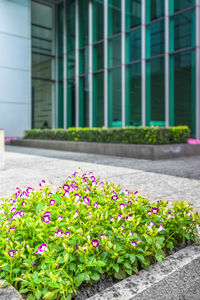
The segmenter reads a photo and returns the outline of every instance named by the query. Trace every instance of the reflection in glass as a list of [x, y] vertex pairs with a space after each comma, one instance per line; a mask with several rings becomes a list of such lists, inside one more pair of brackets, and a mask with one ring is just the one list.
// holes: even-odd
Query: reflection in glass
[[108, 36], [111, 36], [117, 33], [121, 32], [121, 0], [108, 0]]
[[67, 58], [67, 77], [70, 78], [75, 77], [75, 51], [73, 52], [68, 53]]
[[104, 21], [104, 1], [102, 0], [93, 0], [93, 42], [100, 41], [98, 40], [103, 40], [104, 36], [104, 25], [103, 27]]
[[158, 55], [164, 53], [164, 41], [165, 37], [164, 30], [164, 20], [156, 22], [155, 22], [151, 24], [146, 27], [146, 56], [147, 58]]
[[127, 63], [141, 59], [141, 29], [139, 28], [140, 29], [136, 29], [127, 33], [126, 34], [126, 63]]
[[146, 8], [146, 23], [164, 16], [164, 12], [165, 0], [145, 0]]
[[33, 53], [32, 56], [32, 77], [36, 78], [47, 79], [52, 79], [52, 61], [53, 61], [51, 57]]
[[126, 0], [126, 17], [125, 15], [126, 21], [126, 30], [130, 30], [129, 29], [139, 25], [141, 24], [141, 0]]
[[101, 73], [94, 74], [93, 81], [93, 126], [96, 127], [100, 127], [104, 126], [104, 74], [103, 72], [99, 72]]
[[93, 71], [100, 70], [100, 69], [104, 69], [104, 44], [102, 41], [101, 43], [94, 45], [93, 50]]
[[79, 126], [82, 127], [89, 127], [89, 90], [88, 77], [86, 76], [82, 77], [80, 77], [79, 82]]
[[75, 120], [76, 122], [76, 105], [75, 88], [75, 80], [73, 79], [71, 79], [67, 81], [67, 116], [67, 128], [71, 127], [75, 127], [76, 125]]
[[108, 67], [113, 67], [121, 64], [121, 35], [118, 36], [111, 39], [109, 39], [108, 44]]
[[82, 74], [87, 74], [89, 69], [89, 47], [86, 47], [82, 49], [79, 52], [79, 72], [80, 76]]
[[169, 6], [170, 14], [174, 14], [172, 13], [176, 12], [180, 10], [183, 10], [190, 7], [195, 5], [195, 0], [169, 0]]
[[80, 1], [79, 2], [79, 46], [80, 48], [86, 45], [88, 45], [88, 29], [89, 23], [88, 25], [89, 20], [88, 13], [89, 7], [88, 9], [89, 0]]
[[[67, 3], [67, 9], [66, 7], [67, 13], [67, 22], [66, 20], [67, 26], [67, 51], [70, 51], [75, 50], [75, 1], [73, 0], [69, 0], [65, 2]], [[81, 2], [86, 2], [84, 1], [83, 1]]]

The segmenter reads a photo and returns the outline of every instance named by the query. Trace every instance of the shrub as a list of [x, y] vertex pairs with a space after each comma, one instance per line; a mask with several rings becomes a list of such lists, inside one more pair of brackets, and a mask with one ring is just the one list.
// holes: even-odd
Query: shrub
[[167, 251], [174, 249], [178, 243], [184, 243], [188, 240], [196, 242], [198, 238], [197, 226], [200, 222], [198, 213], [192, 213], [192, 205], [182, 201], [170, 204], [164, 200], [151, 203], [137, 192], [133, 193], [126, 190], [120, 190], [120, 186], [115, 186], [107, 182], [103, 182], [94, 177], [93, 173], [83, 174], [79, 171], [74, 173], [56, 193], [52, 194], [49, 187], [44, 180], [40, 183], [40, 191], [35, 190], [30, 187], [23, 191], [18, 188], [16, 192], [11, 199], [5, 199], [2, 203], [2, 208], [0, 218], [0, 277], [15, 286], [21, 294], [29, 293], [28, 299], [71, 299], [81, 284], [85, 281], [89, 282], [98, 281], [103, 273], [113, 276], [118, 279], [122, 279], [133, 273], [137, 273], [140, 268], [146, 268], [157, 260], [160, 264], [165, 257]]
[[179, 126], [175, 127], [137, 127], [115, 128], [71, 128], [66, 130], [62, 129], [34, 129], [25, 131], [24, 139], [39, 139], [50, 140], [73, 141], [82, 141], [91, 142], [112, 143], [135, 144], [165, 144], [182, 143], [186, 143], [190, 135], [190, 129], [186, 126]]

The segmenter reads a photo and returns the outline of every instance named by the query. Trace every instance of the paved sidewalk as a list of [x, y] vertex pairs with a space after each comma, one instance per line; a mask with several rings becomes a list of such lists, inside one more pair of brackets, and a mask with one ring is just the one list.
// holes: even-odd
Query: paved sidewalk
[[[106, 179], [134, 191], [137, 190], [142, 194], [152, 200], [165, 199], [171, 201], [184, 199], [184, 200], [193, 202], [195, 208], [200, 210], [200, 179], [200, 162], [200, 157], [184, 159], [180, 159], [164, 161], [149, 161], [98, 155], [74, 153], [57, 151], [25, 148], [11, 146], [7, 146], [5, 156], [5, 170], [0, 171], [0, 197], [4, 197], [12, 194], [17, 186], [22, 187], [32, 186], [37, 187], [39, 182], [43, 179], [53, 181], [54, 185], [57, 186], [63, 183], [68, 175], [69, 175], [79, 167], [86, 171], [93, 171], [96, 176]], [[192, 177], [197, 179], [183, 178], [185, 177]]]

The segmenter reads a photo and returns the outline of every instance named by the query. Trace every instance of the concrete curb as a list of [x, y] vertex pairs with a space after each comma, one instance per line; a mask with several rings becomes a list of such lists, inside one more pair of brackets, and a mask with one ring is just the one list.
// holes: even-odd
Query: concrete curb
[[1, 287], [4, 281], [2, 280], [0, 280], [0, 300], [22, 300], [22, 296], [15, 290], [15, 288], [10, 285], [9, 285], [5, 287]]
[[13, 140], [10, 143], [11, 145], [27, 147], [47, 149], [65, 151], [77, 152], [86, 153], [90, 153], [106, 155], [111, 155], [125, 157], [141, 159], [154, 160], [169, 159], [174, 158], [185, 156], [191, 156], [200, 155], [200, 145], [181, 144], [159, 145], [146, 145], [124, 144], [115, 144], [103, 143], [83, 142], [63, 141], [45, 140], [23, 139]]
[[109, 288], [99, 293], [92, 297], [88, 298], [88, 300], [157, 300], [200, 300], [200, 246], [192, 245], [181, 250], [170, 256], [160, 265], [156, 264], [151, 266], [148, 272], [144, 270], [139, 273], [139, 275], [133, 275]]

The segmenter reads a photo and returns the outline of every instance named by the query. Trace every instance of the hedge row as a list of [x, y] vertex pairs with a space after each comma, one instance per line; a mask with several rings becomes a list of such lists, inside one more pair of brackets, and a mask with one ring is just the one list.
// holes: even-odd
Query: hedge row
[[37, 139], [50, 140], [73, 141], [96, 142], [107, 143], [139, 144], [165, 144], [182, 143], [186, 143], [190, 135], [190, 129], [186, 126], [179, 126], [175, 127], [136, 127], [114, 128], [81, 128], [59, 129], [34, 129], [25, 131], [24, 139]]

